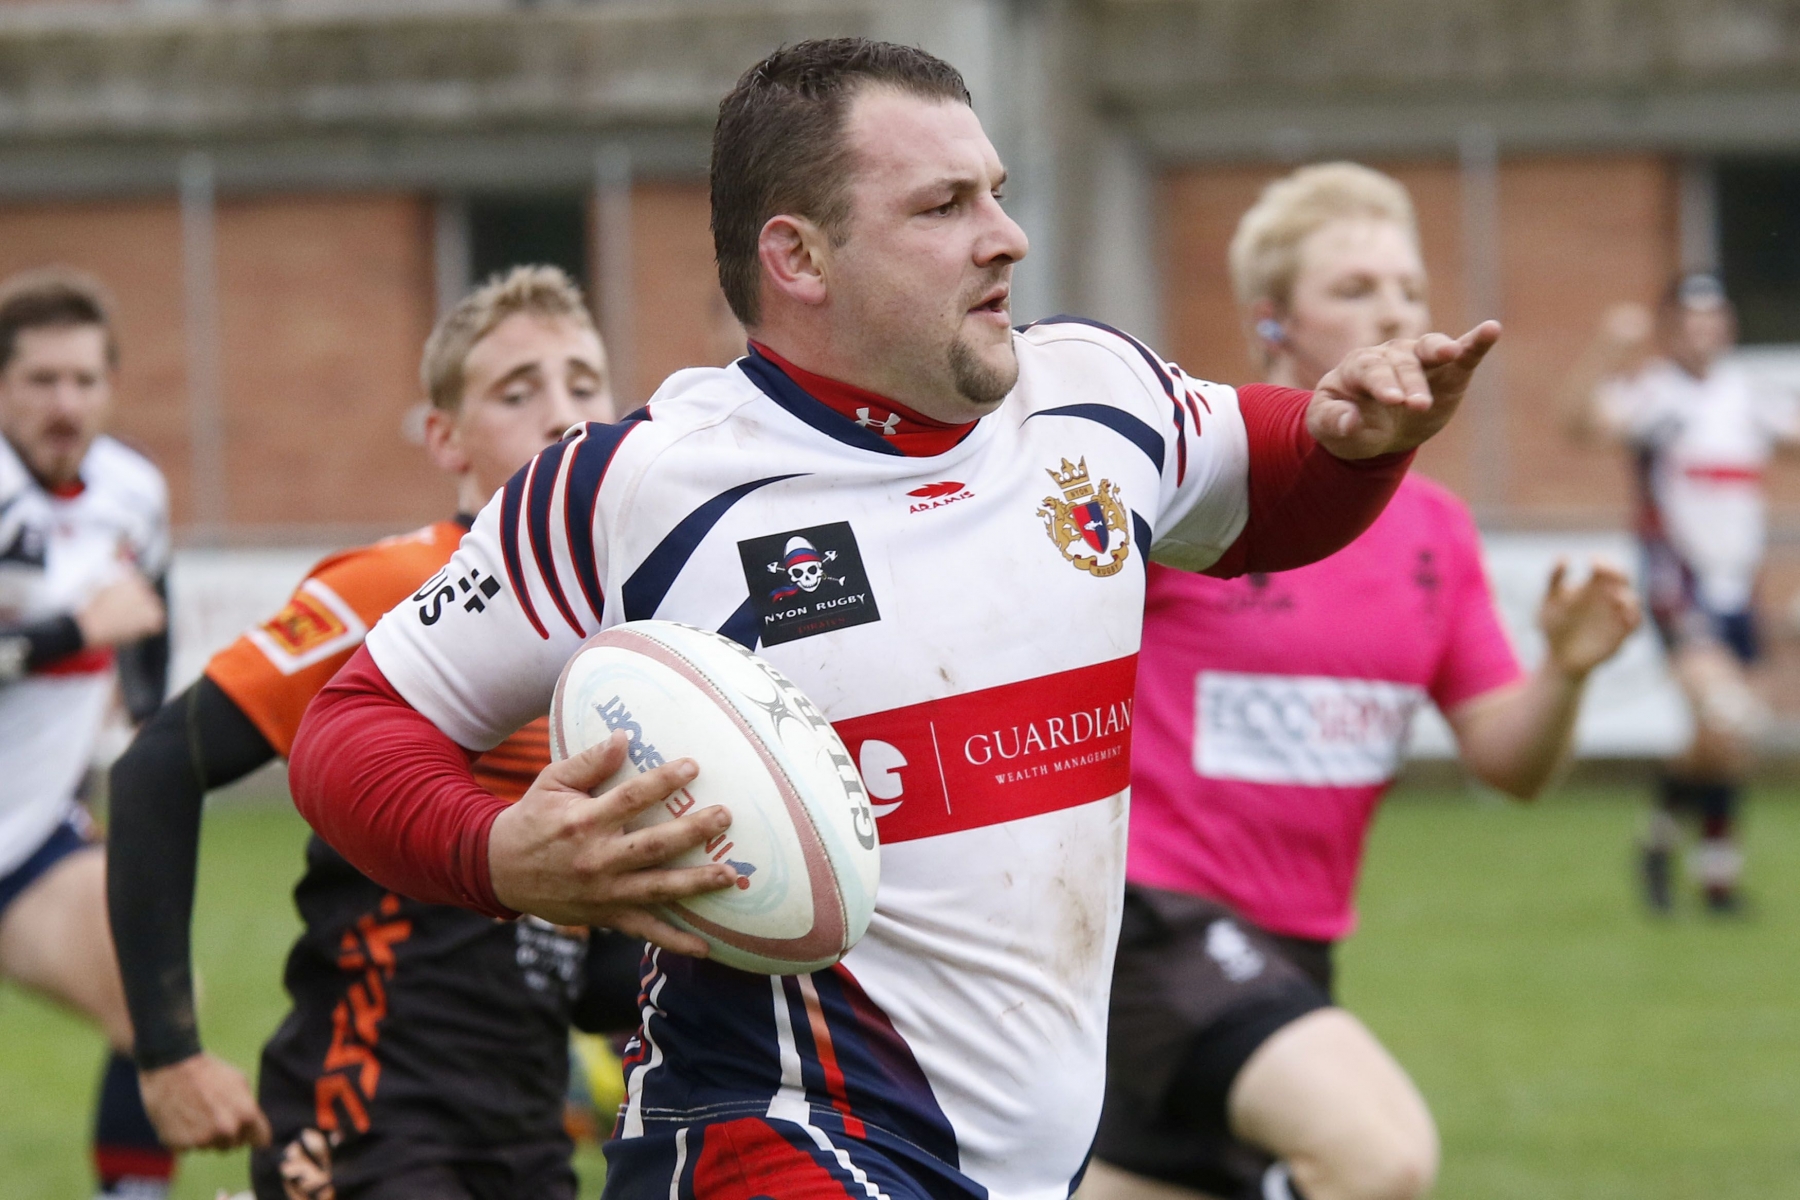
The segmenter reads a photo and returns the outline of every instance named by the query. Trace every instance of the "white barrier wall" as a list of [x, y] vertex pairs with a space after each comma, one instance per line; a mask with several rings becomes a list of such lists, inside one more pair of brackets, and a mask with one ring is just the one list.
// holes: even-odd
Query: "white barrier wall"
[[[273, 615], [312, 565], [331, 551], [328, 547], [292, 549], [187, 549], [176, 553], [170, 579], [174, 648], [170, 689], [177, 692], [197, 678], [207, 659], [249, 626]], [[1677, 751], [1688, 737], [1688, 720], [1656, 638], [1647, 625], [1635, 633], [1619, 656], [1594, 674], [1582, 712], [1578, 733], [1578, 754], [1590, 757], [1658, 757]], [[1636, 574], [1637, 558], [1632, 540], [1625, 534], [1509, 534], [1488, 535], [1484, 541], [1489, 570], [1508, 633], [1528, 667], [1541, 662], [1543, 647], [1535, 622], [1536, 608], [1554, 561], [1565, 556], [1581, 573], [1593, 558], [1604, 558]], [[1454, 753], [1448, 728], [1435, 710], [1426, 709], [1415, 722], [1411, 753], [1418, 758], [1444, 758]]]

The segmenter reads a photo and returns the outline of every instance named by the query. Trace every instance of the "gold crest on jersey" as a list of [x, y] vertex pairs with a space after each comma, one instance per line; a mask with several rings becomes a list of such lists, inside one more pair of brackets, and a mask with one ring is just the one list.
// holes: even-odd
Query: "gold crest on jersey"
[[1047, 535], [1071, 564], [1099, 578], [1109, 577], [1122, 569], [1129, 555], [1129, 531], [1127, 511], [1120, 501], [1117, 486], [1104, 479], [1092, 486], [1084, 456], [1077, 465], [1062, 458], [1060, 470], [1046, 469], [1063, 497], [1046, 496], [1036, 514], [1044, 519]]

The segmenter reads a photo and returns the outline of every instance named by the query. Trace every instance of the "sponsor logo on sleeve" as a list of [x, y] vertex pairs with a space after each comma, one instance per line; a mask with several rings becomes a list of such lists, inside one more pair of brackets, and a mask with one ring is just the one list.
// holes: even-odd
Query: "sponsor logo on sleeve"
[[1332, 787], [1372, 786], [1386, 783], [1397, 771], [1414, 712], [1426, 697], [1421, 687], [1388, 681], [1204, 671], [1196, 680], [1196, 723], [1193, 756], [1194, 770], [1203, 777], [1256, 783]]
[[307, 579], [279, 613], [247, 634], [248, 638], [283, 675], [291, 675], [358, 645], [367, 634], [367, 627], [354, 610], [326, 584], [316, 579]]
[[476, 568], [454, 578], [446, 567], [412, 595], [421, 624], [432, 626], [441, 620], [447, 608], [459, 603], [469, 613], [485, 612], [486, 603], [499, 594], [503, 585], [495, 578]]
[[838, 522], [740, 541], [738, 547], [746, 581], [758, 619], [761, 645], [771, 646], [880, 620], [880, 616], [850, 523]]
[[1064, 457], [1058, 469], [1046, 469], [1063, 497], [1046, 496], [1036, 514], [1044, 520], [1047, 534], [1070, 564], [1098, 578], [1110, 577], [1122, 570], [1129, 556], [1129, 518], [1116, 485], [1104, 479], [1092, 485], [1084, 457], [1074, 465]]

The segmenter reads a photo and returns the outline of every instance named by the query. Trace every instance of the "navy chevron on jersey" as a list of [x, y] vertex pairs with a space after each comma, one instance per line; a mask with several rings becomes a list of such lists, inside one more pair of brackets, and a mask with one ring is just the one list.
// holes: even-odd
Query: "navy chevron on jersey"
[[1020, 382], [1001, 406], [940, 453], [914, 458], [886, 442], [897, 422], [875, 411], [861, 424], [816, 401], [767, 357], [673, 375], [634, 420], [581, 427], [514, 478], [481, 515], [449, 567], [451, 579], [500, 579], [505, 586], [482, 604], [449, 606], [429, 625], [407, 607], [385, 616], [367, 640], [373, 660], [400, 695], [461, 745], [483, 750], [544, 711], [558, 672], [584, 637], [616, 622], [655, 617], [717, 629], [760, 652], [798, 684], [843, 731], [881, 813], [882, 887], [870, 932], [839, 967], [809, 977], [768, 979], [660, 952], [646, 984], [643, 1032], [630, 1060], [623, 1139], [736, 1116], [795, 1120], [825, 1139], [859, 1139], [962, 1180], [969, 1193], [1030, 1200], [1066, 1196], [1094, 1134], [1102, 1092], [1106, 1002], [1123, 882], [1131, 701], [1149, 558], [1202, 570], [1234, 543], [1247, 522], [1249, 447], [1233, 389], [1192, 380], [1124, 336], [1085, 322], [1044, 322], [1016, 334]]

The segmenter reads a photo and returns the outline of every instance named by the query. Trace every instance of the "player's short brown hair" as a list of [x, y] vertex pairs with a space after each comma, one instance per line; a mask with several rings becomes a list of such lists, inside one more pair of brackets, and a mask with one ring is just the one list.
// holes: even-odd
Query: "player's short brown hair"
[[1331, 221], [1348, 218], [1368, 218], [1391, 221], [1403, 227], [1416, 243], [1417, 227], [1413, 204], [1403, 184], [1380, 172], [1348, 161], [1303, 167], [1269, 184], [1241, 219], [1229, 248], [1229, 266], [1236, 299], [1245, 309], [1260, 300], [1269, 300], [1279, 309], [1288, 306], [1299, 268], [1299, 247], [1307, 237]]
[[117, 368], [118, 350], [112, 327], [110, 299], [103, 285], [93, 276], [68, 268], [57, 267], [22, 272], [0, 283], [0, 370], [5, 370], [16, 356], [19, 334], [30, 329], [95, 326], [104, 331], [108, 366]]
[[465, 384], [464, 367], [471, 349], [506, 319], [522, 313], [548, 318], [571, 320], [591, 330], [595, 327], [579, 286], [559, 267], [544, 265], [519, 266], [497, 274], [471, 292], [438, 321], [425, 345], [421, 361], [421, 383], [432, 406], [453, 413], [461, 408]]
[[761, 230], [770, 218], [783, 214], [805, 217], [840, 239], [849, 216], [847, 184], [851, 165], [843, 128], [850, 101], [864, 86], [883, 85], [926, 99], [972, 104], [966, 83], [956, 68], [921, 49], [861, 38], [807, 40], [778, 50], [746, 71], [721, 103], [714, 133], [711, 167], [711, 223], [720, 284], [734, 315], [748, 327], [758, 322], [761, 271], [757, 249]]

